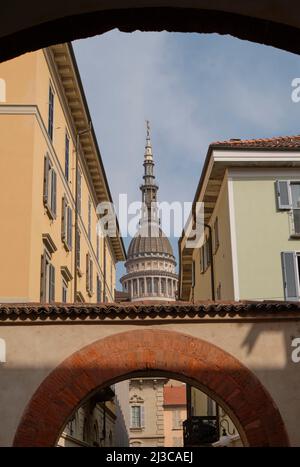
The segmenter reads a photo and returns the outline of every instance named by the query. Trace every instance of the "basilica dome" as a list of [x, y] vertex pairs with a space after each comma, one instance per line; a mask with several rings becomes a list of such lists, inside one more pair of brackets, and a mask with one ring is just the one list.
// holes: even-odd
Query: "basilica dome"
[[166, 255], [170, 256], [174, 258], [173, 250], [169, 240], [165, 235], [160, 228], [155, 236], [144, 236], [139, 230], [131, 241], [128, 249], [127, 256], [128, 260], [141, 256], [146, 256], [155, 254], [159, 255]]

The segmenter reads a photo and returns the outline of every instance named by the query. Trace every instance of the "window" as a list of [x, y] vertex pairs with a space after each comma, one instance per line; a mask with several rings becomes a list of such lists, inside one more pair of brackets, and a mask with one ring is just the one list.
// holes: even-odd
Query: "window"
[[294, 252], [282, 252], [281, 257], [282, 261], [284, 294], [285, 300], [290, 301], [298, 301], [300, 294], [300, 286], [299, 282], [300, 272], [300, 253]]
[[44, 177], [43, 198], [44, 206], [46, 207], [48, 214], [51, 219], [56, 219], [56, 207], [57, 185], [57, 176], [55, 171], [54, 171], [52, 163], [49, 158], [48, 153], [44, 159]]
[[65, 279], [63, 279], [62, 282], [62, 303], [67, 303], [68, 293], [68, 285]]
[[214, 233], [214, 252], [215, 254], [219, 246], [219, 233], [218, 220], [218, 216], [215, 220], [213, 229]]
[[86, 289], [90, 296], [93, 294], [93, 263], [90, 257], [90, 256], [89, 252], [86, 256]]
[[91, 206], [91, 201], [89, 198], [88, 205], [88, 237], [90, 241], [91, 239], [91, 212], [92, 204]]
[[291, 211], [291, 234], [295, 236], [300, 236], [300, 182], [288, 181], [276, 181], [277, 203], [279, 210], [287, 210]]
[[77, 210], [79, 215], [81, 215], [81, 201], [82, 195], [81, 191], [82, 185], [82, 176], [79, 170], [78, 169], [78, 173], [77, 190]]
[[102, 286], [101, 281], [99, 276], [97, 274], [97, 302], [101, 302], [102, 300]]
[[70, 139], [66, 131], [65, 138], [65, 177], [68, 182], [69, 180], [69, 165], [70, 161], [69, 159]]
[[55, 301], [55, 269], [51, 262], [51, 256], [47, 250], [45, 250], [41, 258], [41, 301], [45, 303], [50, 303]]
[[150, 294], [152, 293], [152, 278], [147, 277], [149, 278], [146, 279], [147, 285], [147, 293]]
[[173, 410], [172, 417], [172, 425], [173, 429], [181, 429], [182, 427], [182, 421], [180, 415], [180, 410]]
[[50, 83], [49, 89], [49, 93], [48, 112], [48, 134], [51, 140], [53, 140], [53, 129], [54, 109], [54, 93], [52, 87]]
[[62, 200], [62, 219], [61, 234], [62, 240], [67, 250], [70, 251], [72, 248], [72, 210], [70, 206], [68, 204], [66, 197], [64, 196]]
[[141, 406], [133, 405], [135, 406], [131, 406], [131, 428], [140, 428], [144, 427], [144, 408], [145, 407]]
[[163, 278], [161, 280], [161, 294], [166, 294], [166, 280], [167, 279]]

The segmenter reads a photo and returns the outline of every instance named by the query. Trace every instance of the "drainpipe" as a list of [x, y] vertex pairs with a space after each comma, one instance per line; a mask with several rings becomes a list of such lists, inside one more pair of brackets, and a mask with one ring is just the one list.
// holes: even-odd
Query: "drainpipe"
[[212, 301], [215, 301], [215, 290], [214, 271], [213, 253], [212, 238], [212, 229], [210, 225], [208, 224], [203, 224], [205, 228], [208, 228], [209, 232], [209, 243], [210, 257], [211, 279], [211, 295]]

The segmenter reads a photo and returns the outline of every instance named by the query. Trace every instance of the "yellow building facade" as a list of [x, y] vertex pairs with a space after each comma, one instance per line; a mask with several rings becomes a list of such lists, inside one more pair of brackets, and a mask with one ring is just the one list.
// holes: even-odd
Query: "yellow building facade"
[[104, 237], [97, 228], [98, 219], [97, 206], [100, 202], [111, 202], [111, 196], [74, 55], [71, 44], [63, 44], [27, 54], [10, 61], [0, 64], [0, 74], [6, 84], [6, 101], [0, 105], [0, 191], [1, 228], [0, 259], [2, 266], [0, 274], [0, 302], [67, 302], [79, 301], [91, 303], [114, 300], [116, 262], [125, 260], [124, 246], [118, 232], [114, 238]]
[[262, 300], [300, 300], [299, 268], [300, 236], [300, 137], [283, 137], [263, 140], [242, 141], [238, 140], [212, 144], [209, 148], [206, 161], [194, 201], [204, 203], [204, 232], [197, 246], [191, 248], [187, 247], [187, 238], [184, 234], [179, 242], [180, 250], [180, 297], [187, 300]]

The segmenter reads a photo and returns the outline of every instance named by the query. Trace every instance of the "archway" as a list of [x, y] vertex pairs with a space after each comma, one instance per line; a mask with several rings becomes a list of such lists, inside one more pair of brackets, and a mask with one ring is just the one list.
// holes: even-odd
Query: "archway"
[[208, 342], [177, 332], [152, 329], [144, 329], [116, 334], [97, 341], [72, 354], [49, 374], [36, 391], [26, 408], [15, 435], [14, 446], [33, 446], [38, 447], [55, 446], [62, 429], [78, 405], [96, 390], [127, 378], [140, 372], [163, 372], [174, 376], [179, 375], [181, 380], [188, 382], [201, 389], [214, 398], [226, 409], [237, 425], [245, 446], [289, 446], [288, 437], [280, 413], [271, 397], [254, 374], [235, 358], [223, 350]]
[[193, 1], [181, 3], [176, 0], [150, 2], [146, 0], [135, 2], [123, 1], [121, 6], [119, 1], [103, 2], [99, 3], [92, 0], [84, 2], [75, 1], [63, 4], [55, 0], [47, 6], [35, 0], [30, 0], [23, 6], [18, 4], [18, 15], [15, 14], [16, 7], [13, 3], [3, 11], [0, 21], [0, 62], [26, 52], [39, 49], [47, 46], [104, 33], [116, 27], [125, 32], [131, 32], [136, 30], [149, 31], [168, 31], [230, 34], [238, 38], [273, 46], [300, 54], [299, 38], [299, 6], [296, 2], [291, 6], [282, 0], [278, 1], [275, 9], [271, 6], [269, 0], [252, 0], [251, 5], [246, 5], [242, 2], [236, 2], [229, 6], [221, 0], [210, 0], [209, 5], [206, 0]]

